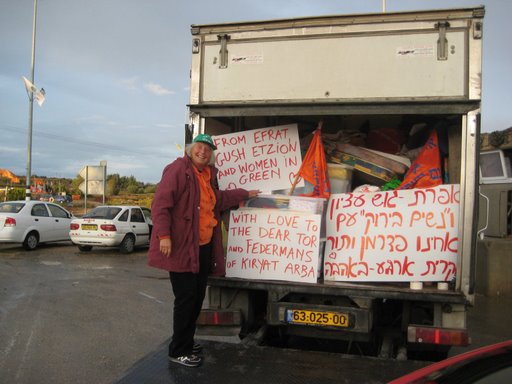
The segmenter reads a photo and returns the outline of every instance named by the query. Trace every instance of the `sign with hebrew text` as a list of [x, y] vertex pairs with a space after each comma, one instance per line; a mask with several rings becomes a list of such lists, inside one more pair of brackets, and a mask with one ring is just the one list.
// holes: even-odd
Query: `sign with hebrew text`
[[326, 241], [324, 257], [324, 279], [334, 281], [410, 282], [449, 281], [455, 278], [457, 257], [459, 242], [458, 234], [459, 208], [459, 185], [442, 185], [430, 188], [416, 189], [369, 193], [351, 193], [331, 195], [326, 216]]

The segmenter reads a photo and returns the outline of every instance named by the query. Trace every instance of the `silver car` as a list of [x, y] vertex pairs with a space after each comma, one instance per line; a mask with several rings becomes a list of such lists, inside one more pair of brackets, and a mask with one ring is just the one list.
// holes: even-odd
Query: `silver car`
[[19, 201], [10, 201], [0, 203], [0, 243], [21, 243], [26, 250], [33, 250], [41, 243], [61, 241], [70, 241], [69, 228], [73, 215], [68, 211], [57, 204], [46, 202], [31, 200], [29, 201], [21, 200]]
[[69, 229], [72, 242], [77, 245], [80, 251], [85, 252], [90, 251], [93, 247], [118, 247], [122, 253], [131, 253], [138, 246], [148, 246], [152, 227], [151, 212], [149, 209], [138, 206], [121, 206], [98, 206], [87, 213], [81, 218], [76, 218], [72, 221]]

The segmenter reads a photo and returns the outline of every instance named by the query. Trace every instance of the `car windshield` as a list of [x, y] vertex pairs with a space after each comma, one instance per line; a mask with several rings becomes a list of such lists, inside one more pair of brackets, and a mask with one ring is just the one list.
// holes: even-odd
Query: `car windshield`
[[83, 214], [83, 218], [96, 218], [107, 219], [111, 220], [115, 218], [121, 210], [121, 208], [117, 207], [112, 207], [100, 206], [102, 207], [97, 207], [92, 210], [84, 215]]
[[3, 213], [17, 213], [26, 205], [23, 203], [19, 203], [8, 202], [4, 203], [0, 203], [0, 212]]

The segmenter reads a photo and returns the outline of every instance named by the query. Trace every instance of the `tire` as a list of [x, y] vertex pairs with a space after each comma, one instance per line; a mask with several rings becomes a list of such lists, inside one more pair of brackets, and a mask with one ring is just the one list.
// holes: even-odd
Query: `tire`
[[31, 231], [33, 232], [28, 233], [23, 243], [23, 247], [24, 249], [29, 251], [33, 250], [38, 247], [39, 241], [39, 236], [37, 232], [35, 231]]
[[84, 252], [88, 252], [92, 250], [92, 246], [88, 245], [78, 245], [78, 247], [79, 251]]
[[135, 247], [135, 239], [133, 235], [129, 234], [128, 233], [122, 241], [119, 247], [120, 248], [120, 252], [126, 254], [133, 252], [133, 251]]

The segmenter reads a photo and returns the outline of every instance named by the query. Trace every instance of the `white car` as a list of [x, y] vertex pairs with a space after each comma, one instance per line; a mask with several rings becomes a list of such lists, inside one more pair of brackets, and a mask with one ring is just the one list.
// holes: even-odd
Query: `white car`
[[80, 251], [90, 251], [93, 246], [104, 247], [119, 247], [122, 253], [129, 253], [133, 251], [136, 246], [145, 246], [149, 244], [150, 236], [152, 227], [151, 214], [149, 209], [137, 206], [98, 206], [87, 213], [81, 218], [75, 218], [71, 223], [69, 229], [69, 234], [72, 242], [77, 245]]
[[69, 226], [73, 217], [71, 213], [57, 204], [33, 200], [21, 200], [19, 201], [10, 201], [0, 203], [0, 243], [21, 243], [26, 250], [33, 250], [41, 243], [61, 241], [70, 241]]

